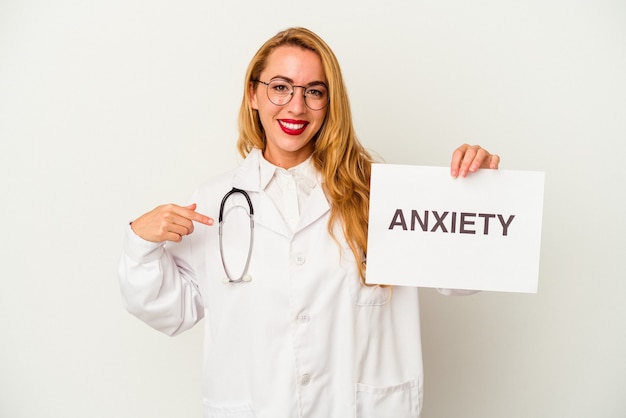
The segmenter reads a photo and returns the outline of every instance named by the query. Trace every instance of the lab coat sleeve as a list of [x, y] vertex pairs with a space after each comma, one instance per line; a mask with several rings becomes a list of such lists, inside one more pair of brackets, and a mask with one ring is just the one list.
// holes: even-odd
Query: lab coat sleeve
[[[202, 299], [192, 270], [182, 257], [174, 255], [174, 251], [168, 251], [168, 246], [162, 243], [149, 242], [136, 235], [129, 226], [126, 232], [124, 249], [119, 266], [119, 274], [120, 288], [124, 305], [129, 312], [155, 329], [169, 335], [175, 335], [189, 329], [203, 317], [204, 313]], [[185, 255], [186, 244], [184, 239], [182, 243], [178, 244], [175, 253]]]

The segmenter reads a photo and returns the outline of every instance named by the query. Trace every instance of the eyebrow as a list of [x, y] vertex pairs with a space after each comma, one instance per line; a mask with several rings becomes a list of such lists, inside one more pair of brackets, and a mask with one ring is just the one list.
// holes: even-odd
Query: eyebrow
[[[281, 79], [287, 81], [293, 85], [294, 85], [294, 81], [290, 78], [285, 76], [279, 75], [277, 75], [269, 79], [272, 80]], [[326, 82], [322, 81], [313, 81], [308, 83], [304, 86], [308, 86], [320, 84], [326, 86], [327, 86]]]

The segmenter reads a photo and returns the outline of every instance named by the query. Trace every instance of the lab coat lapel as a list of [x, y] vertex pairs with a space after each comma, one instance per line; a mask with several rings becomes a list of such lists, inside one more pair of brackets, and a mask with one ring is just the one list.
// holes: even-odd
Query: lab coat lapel
[[236, 172], [233, 178], [233, 187], [239, 188], [248, 191], [254, 207], [254, 219], [256, 225], [265, 227], [274, 232], [289, 238], [292, 234], [289, 227], [269, 196], [261, 189], [260, 166], [259, 161], [260, 151], [253, 148], [241, 166]]
[[260, 151], [254, 147], [250, 152], [239, 168], [235, 172], [232, 180], [233, 186], [249, 192], [260, 192], [260, 170], [259, 165]]
[[255, 210], [255, 221], [257, 225], [265, 227], [272, 231], [288, 238], [291, 237], [292, 233], [288, 225], [268, 194], [261, 190], [259, 193], [255, 194], [259, 209], [257, 214]]
[[306, 203], [304, 208], [301, 208], [301, 213], [300, 220], [296, 228], [296, 232], [300, 231], [316, 221], [327, 213], [330, 209], [328, 201], [324, 193], [320, 179], [315, 187], [312, 191]]

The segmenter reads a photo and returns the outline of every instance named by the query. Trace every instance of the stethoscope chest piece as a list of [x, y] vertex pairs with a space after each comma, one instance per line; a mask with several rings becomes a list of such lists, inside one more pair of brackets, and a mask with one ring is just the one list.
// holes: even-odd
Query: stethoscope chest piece
[[226, 284], [233, 284], [243, 282], [248, 282], [252, 281], [252, 277], [250, 274], [246, 274], [242, 276], [240, 280], [234, 280], [228, 277], [227, 276], [222, 279], [222, 282]]

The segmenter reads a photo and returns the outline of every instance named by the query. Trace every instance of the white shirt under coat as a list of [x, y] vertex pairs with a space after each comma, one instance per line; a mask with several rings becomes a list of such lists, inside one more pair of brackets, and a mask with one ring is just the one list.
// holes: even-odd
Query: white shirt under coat
[[[260, 151], [254, 149], [239, 168], [203, 185], [193, 196], [198, 212], [217, 218], [221, 199], [233, 186], [248, 191], [254, 207], [255, 221], [253, 249], [249, 270], [252, 281], [239, 284], [225, 284], [218, 243], [218, 228], [196, 224], [195, 232], [178, 243], [156, 244], [140, 239], [129, 227], [120, 266], [121, 291], [127, 310], [156, 329], [170, 335], [176, 335], [190, 328], [203, 318], [205, 335], [203, 401], [205, 418], [317, 418], [418, 417], [422, 406], [422, 383], [423, 375], [417, 288], [407, 287], [386, 288], [363, 286], [360, 281], [356, 262], [340, 228], [334, 228], [339, 244], [328, 233], [329, 204], [322, 190], [321, 179], [309, 161], [291, 171], [279, 169], [264, 161]], [[224, 245], [229, 269], [238, 274], [243, 267], [248, 249], [249, 224], [246, 217], [235, 215], [224, 231]], [[227, 208], [235, 204], [247, 205], [242, 195], [232, 195]]]

